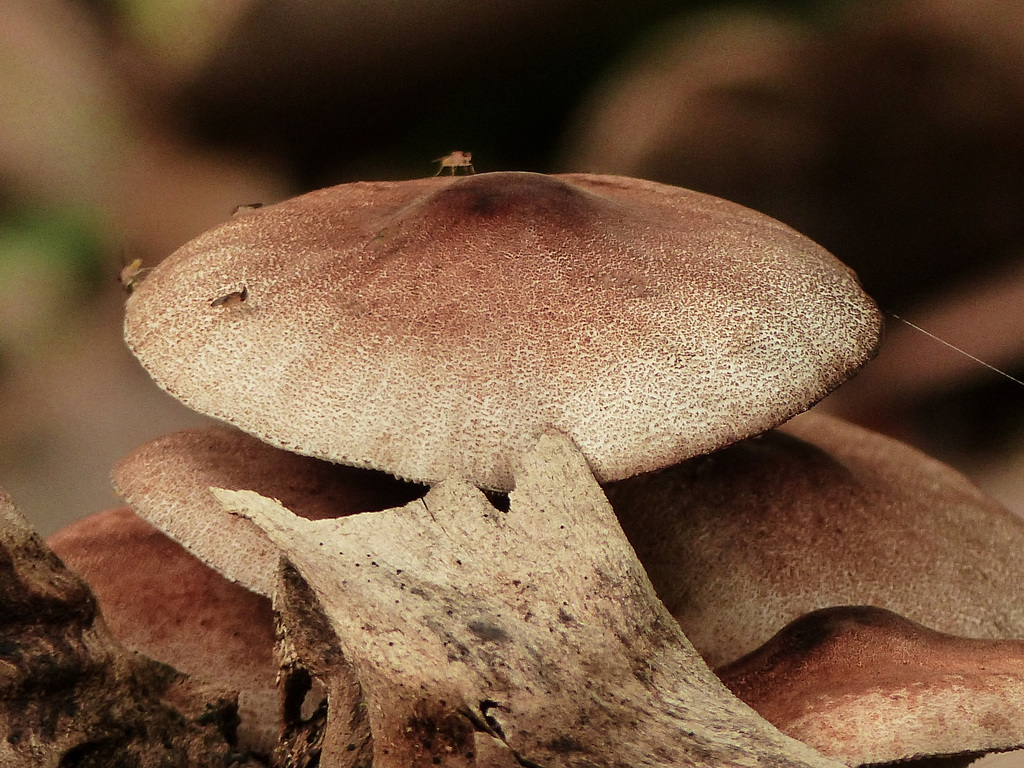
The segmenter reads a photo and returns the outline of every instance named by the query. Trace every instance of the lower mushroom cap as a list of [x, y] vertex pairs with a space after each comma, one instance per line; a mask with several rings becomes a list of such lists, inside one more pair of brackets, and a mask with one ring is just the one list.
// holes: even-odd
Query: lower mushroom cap
[[853, 765], [896, 761], [913, 757], [977, 752], [1018, 747], [1024, 744], [1024, 641], [973, 640], [936, 632], [881, 608], [847, 606], [820, 610], [795, 620], [755, 652], [716, 671], [731, 690], [782, 731], [828, 755]]
[[186, 547], [190, 552], [225, 576], [262, 595], [272, 595], [276, 580], [280, 553], [250, 521], [226, 514], [210, 493], [210, 487], [254, 490], [288, 504], [291, 510], [308, 519], [323, 519], [399, 506], [423, 494], [426, 489], [381, 473], [326, 462], [277, 449], [235, 429], [209, 427], [166, 434], [140, 447], [118, 462], [111, 474], [117, 491], [143, 519]]
[[959, 473], [901, 443], [834, 418], [810, 412], [765, 435], [658, 472], [605, 486], [606, 492], [661, 597], [696, 647], [713, 666], [727, 663], [761, 645], [781, 627], [804, 613], [834, 605], [868, 604], [884, 607], [940, 631], [976, 638], [1024, 638], [1024, 522], [975, 487]]
[[113, 634], [128, 647], [219, 687], [239, 692], [240, 745], [268, 754], [278, 739], [280, 724], [279, 703], [275, 685], [277, 666], [274, 656], [274, 624], [270, 601], [226, 580], [138, 517], [127, 506], [86, 517], [55, 533], [47, 543], [67, 565], [86, 579], [98, 599], [104, 617]]

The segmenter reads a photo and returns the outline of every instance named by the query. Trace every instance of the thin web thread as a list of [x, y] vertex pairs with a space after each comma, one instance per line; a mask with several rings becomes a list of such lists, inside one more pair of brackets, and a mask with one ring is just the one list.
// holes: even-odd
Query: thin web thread
[[895, 319], [920, 332], [932, 339], [992, 371], [1024, 387], [1024, 381], [1017, 378], [952, 344], [900, 316], [890, 312], [889, 314]]

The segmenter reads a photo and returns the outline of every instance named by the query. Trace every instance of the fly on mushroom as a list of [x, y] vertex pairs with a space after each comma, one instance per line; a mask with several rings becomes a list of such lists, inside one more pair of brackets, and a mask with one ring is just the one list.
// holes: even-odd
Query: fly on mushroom
[[457, 168], [463, 168], [467, 174], [474, 174], [475, 170], [472, 163], [472, 152], [454, 151], [443, 157], [436, 159], [435, 162], [439, 162], [440, 166], [438, 170], [434, 175], [440, 175], [446, 168], [450, 170], [451, 175], [455, 176]]

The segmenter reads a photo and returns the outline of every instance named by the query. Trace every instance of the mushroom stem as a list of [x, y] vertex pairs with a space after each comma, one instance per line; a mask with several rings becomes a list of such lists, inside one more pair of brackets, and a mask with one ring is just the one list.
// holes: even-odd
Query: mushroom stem
[[277, 598], [286, 635], [302, 638], [291, 649], [301, 657], [309, 639], [310, 608], [324, 617], [339, 651], [332, 669], [321, 653], [304, 659], [323, 682], [329, 699], [322, 764], [350, 764], [333, 750], [370, 753], [374, 767], [427, 765], [590, 766], [724, 765], [763, 762], [791, 766], [836, 766], [831, 761], [779, 732], [727, 691], [699, 657], [659, 600], [581, 453], [566, 436], [549, 433], [522, 459], [508, 513], [496, 510], [479, 490], [461, 481], [448, 479], [405, 507], [329, 520], [305, 520], [252, 491], [213, 490], [221, 504], [262, 527], [292, 565], [283, 569]]

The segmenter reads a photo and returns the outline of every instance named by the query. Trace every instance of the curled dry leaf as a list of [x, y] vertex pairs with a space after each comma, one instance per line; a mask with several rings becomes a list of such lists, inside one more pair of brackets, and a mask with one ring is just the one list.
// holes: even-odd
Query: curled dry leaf
[[694, 651], [657, 598], [582, 455], [566, 437], [547, 434], [524, 460], [507, 513], [496, 510], [479, 490], [457, 480], [446, 480], [406, 507], [333, 520], [305, 521], [275, 502], [248, 491], [214, 491], [223, 505], [259, 524], [293, 564], [281, 581], [284, 628], [300, 632], [309, 618], [297, 606], [323, 614], [345, 661], [344, 669], [323, 669], [322, 653], [312, 659], [329, 682], [354, 678], [359, 696], [346, 709], [329, 700], [322, 762], [348, 766], [346, 754], [366, 750], [375, 766], [488, 765], [602, 766], [770, 763], [781, 766], [827, 766], [835, 764], [781, 734], [727, 692]]
[[1024, 746], [1024, 641], [973, 640], [936, 632], [884, 609], [846, 606], [815, 611], [789, 624], [760, 649], [716, 671], [726, 686], [784, 732], [849, 765], [890, 762], [911, 758], [1012, 748]]

